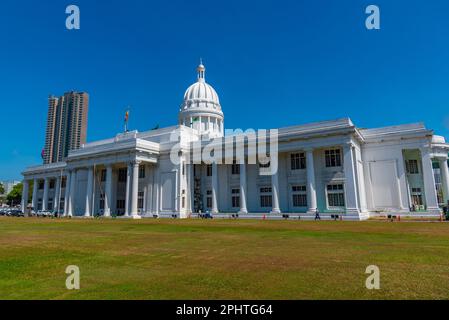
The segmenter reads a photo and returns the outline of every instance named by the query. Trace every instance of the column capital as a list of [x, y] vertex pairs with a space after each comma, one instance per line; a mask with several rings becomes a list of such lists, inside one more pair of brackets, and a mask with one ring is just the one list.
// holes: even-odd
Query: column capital
[[430, 154], [432, 150], [432, 148], [428, 146], [423, 147], [419, 148], [419, 149], [421, 153], [421, 155], [428, 154]]
[[355, 148], [355, 144], [351, 141], [345, 141], [347, 142], [343, 143], [343, 148], [346, 149], [353, 149]]
[[444, 162], [448, 161], [449, 157], [447, 156], [436, 156], [435, 159], [436, 159], [440, 162]]
[[307, 147], [303, 149], [304, 152], [309, 153], [313, 153], [315, 149], [316, 148], [311, 147]]

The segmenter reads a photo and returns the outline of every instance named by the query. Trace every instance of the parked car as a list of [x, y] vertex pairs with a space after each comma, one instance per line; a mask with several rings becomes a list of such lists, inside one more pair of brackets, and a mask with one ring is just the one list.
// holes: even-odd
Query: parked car
[[39, 210], [36, 214], [37, 217], [48, 217], [53, 216], [53, 213], [49, 211]]
[[9, 216], [18, 217], [24, 217], [24, 213], [21, 210], [17, 209], [13, 209], [11, 210], [10, 210], [9, 214], [11, 215]]
[[24, 216], [23, 212], [20, 209], [16, 208], [1, 208], [0, 211], [0, 216], [7, 216], [22, 217]]

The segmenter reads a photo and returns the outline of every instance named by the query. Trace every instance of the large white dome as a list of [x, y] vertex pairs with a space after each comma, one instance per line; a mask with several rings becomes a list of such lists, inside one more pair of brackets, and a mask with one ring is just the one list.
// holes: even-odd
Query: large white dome
[[208, 108], [221, 109], [218, 95], [213, 87], [203, 81], [204, 82], [197, 82], [189, 87], [186, 91], [184, 95], [184, 100], [182, 106], [182, 110], [195, 107], [200, 108]]
[[198, 74], [198, 78], [197, 82], [191, 85], [186, 91], [184, 95], [184, 99], [181, 108], [181, 112], [185, 111], [190, 108], [207, 109], [211, 109], [215, 111], [221, 113], [221, 108], [219, 98], [217, 93], [214, 88], [205, 81], [205, 73], [206, 69], [202, 63], [197, 67]]
[[223, 124], [224, 117], [218, 95], [214, 88], [205, 81], [205, 73], [206, 69], [202, 63], [197, 67], [198, 75], [197, 82], [190, 86], [185, 92], [183, 102], [180, 109], [179, 118], [180, 124], [196, 129], [200, 134], [207, 133], [214, 135], [222, 135], [224, 131]]

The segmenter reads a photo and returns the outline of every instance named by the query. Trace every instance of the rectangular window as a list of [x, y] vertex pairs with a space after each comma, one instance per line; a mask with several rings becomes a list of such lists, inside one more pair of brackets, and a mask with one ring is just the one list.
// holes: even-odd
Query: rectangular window
[[144, 179], [146, 174], [146, 170], [145, 167], [146, 169], [145, 165], [140, 165], [139, 168], [139, 179]]
[[207, 176], [210, 177], [212, 176], [212, 164], [208, 164], [210, 165], [207, 165]]
[[306, 186], [292, 186], [292, 195], [293, 207], [307, 207], [307, 197]]
[[235, 188], [237, 189], [232, 189], [231, 192], [232, 198], [231, 196], [232, 204], [232, 208], [239, 208], [240, 206], [240, 189]]
[[270, 187], [263, 187], [265, 188], [260, 188], [260, 204], [261, 208], [271, 208], [272, 206], [272, 188]]
[[412, 188], [411, 196], [412, 198], [412, 204], [416, 206], [417, 205], [422, 206], [423, 204], [422, 193], [421, 188]]
[[66, 186], [67, 181], [66, 177], [63, 177], [61, 181], [61, 188], [65, 188]]
[[104, 210], [105, 208], [105, 195], [106, 194], [102, 193], [101, 192], [99, 202], [99, 206], [100, 210]]
[[60, 201], [59, 206], [59, 210], [61, 213], [64, 209], [65, 205], [65, 198], [61, 198]]
[[54, 209], [53, 206], [53, 198], [49, 198], [48, 200], [48, 204], [47, 207], [48, 211], [52, 211]]
[[56, 181], [53, 179], [51, 179], [49, 183], [49, 189], [51, 189], [51, 190], [55, 189], [55, 187]]
[[43, 190], [44, 188], [44, 181], [42, 180], [40, 180], [38, 184], [38, 188], [39, 190]]
[[138, 209], [139, 209], [143, 210], [144, 206], [144, 191], [139, 191], [138, 194]]
[[117, 210], [125, 210], [126, 202], [124, 199], [121, 199], [117, 200]]
[[206, 206], [208, 209], [212, 208], [212, 191], [210, 190], [208, 190], [207, 193]]
[[234, 163], [232, 165], [232, 175], [239, 175], [240, 173], [240, 164], [237, 164], [236, 160], [234, 160]]
[[127, 178], [127, 168], [120, 168], [118, 171], [118, 182], [122, 182], [120, 183], [126, 182]]
[[343, 184], [329, 184], [331, 185], [327, 185], [327, 190], [328, 206], [331, 207], [339, 207], [337, 208], [345, 207], [345, 203], [344, 188]]
[[101, 172], [100, 176], [101, 182], [105, 182], [106, 180], [106, 169], [102, 169]]
[[418, 160], [407, 160], [406, 163], [406, 169], [408, 174], [419, 174]]
[[293, 153], [295, 154], [291, 154], [291, 170], [298, 170], [305, 169], [306, 167], [306, 162], [305, 153]]
[[339, 149], [328, 149], [330, 150], [325, 150], [325, 157], [326, 167], [340, 167], [342, 162], [341, 161], [341, 150]]

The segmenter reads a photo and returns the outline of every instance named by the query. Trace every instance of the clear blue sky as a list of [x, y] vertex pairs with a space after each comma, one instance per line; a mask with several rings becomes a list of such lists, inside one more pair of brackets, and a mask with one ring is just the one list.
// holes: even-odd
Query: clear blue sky
[[[335, 1], [313, 0], [204, 1], [68, 0], [2, 0], [0, 7], [0, 85], [2, 116], [2, 141], [0, 151], [0, 179], [20, 178], [20, 172], [25, 166], [41, 163], [40, 154], [44, 144], [48, 94], [60, 95], [69, 90], [87, 91], [90, 95], [88, 141], [112, 137], [122, 129], [125, 106], [131, 104], [130, 127], [142, 131], [150, 129], [156, 125], [165, 126], [176, 124], [178, 110], [185, 89], [196, 80], [195, 69], [201, 56], [207, 68], [207, 81], [213, 85], [220, 95], [227, 128], [271, 128], [349, 116], [360, 127], [372, 127], [422, 121], [437, 133], [449, 137], [449, 123], [447, 111], [449, 103], [449, 0], [370, 1], [348, 0]], [[381, 31], [368, 31], [365, 27], [365, 8], [370, 4], [378, 4], [381, 10]], [[81, 31], [65, 30], [65, 7], [76, 3], [81, 9]]]

